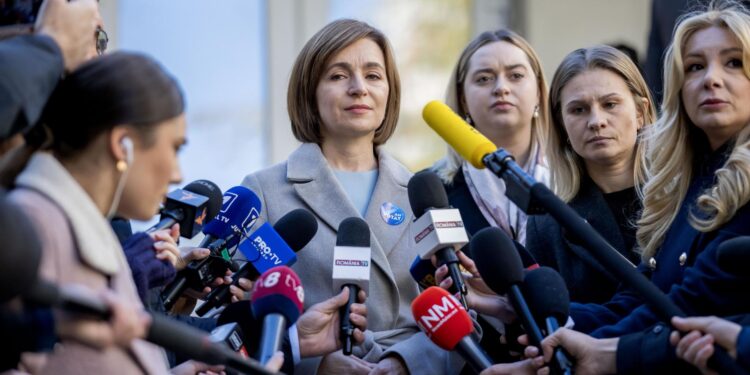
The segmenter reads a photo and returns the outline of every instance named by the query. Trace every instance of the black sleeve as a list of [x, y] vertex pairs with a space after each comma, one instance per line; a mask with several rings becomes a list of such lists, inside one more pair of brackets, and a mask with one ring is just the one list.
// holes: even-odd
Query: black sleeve
[[631, 334], [620, 337], [618, 344], [616, 356], [618, 374], [665, 374], [669, 373], [690, 374], [701, 374], [698, 369], [677, 358], [674, 347], [669, 343], [670, 328], [663, 323], [659, 323], [645, 331]]
[[0, 42], [0, 71], [4, 73], [0, 75], [0, 108], [0, 140], [21, 131], [37, 122], [48, 99], [64, 71], [64, 66], [61, 51], [52, 38], [40, 35], [24, 35]]

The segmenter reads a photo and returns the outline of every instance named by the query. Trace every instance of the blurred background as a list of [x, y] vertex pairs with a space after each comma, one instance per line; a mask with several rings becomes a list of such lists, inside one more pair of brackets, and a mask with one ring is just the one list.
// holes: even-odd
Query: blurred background
[[[427, 167], [444, 154], [446, 145], [421, 121], [421, 108], [430, 100], [443, 98], [449, 75], [462, 49], [469, 40], [483, 31], [506, 27], [514, 30], [526, 38], [540, 55], [548, 81], [565, 54], [577, 48], [603, 43], [627, 45], [645, 60], [651, 17], [651, 0], [274, 0], [100, 0], [105, 29], [109, 36], [108, 51], [121, 50], [141, 51], [153, 56], [165, 65], [180, 81], [186, 94], [189, 144], [180, 155], [185, 182], [201, 178], [213, 180], [224, 190], [240, 183], [246, 174], [284, 160], [298, 145], [291, 132], [286, 107], [286, 90], [292, 62], [307, 39], [329, 21], [345, 17], [363, 20], [384, 31], [393, 45], [402, 80], [402, 110], [396, 134], [385, 147], [414, 172]], [[13, 8], [30, 9], [35, 0], [0, 0], [0, 6], [13, 4]], [[653, 0], [662, 3], [676, 0]]]

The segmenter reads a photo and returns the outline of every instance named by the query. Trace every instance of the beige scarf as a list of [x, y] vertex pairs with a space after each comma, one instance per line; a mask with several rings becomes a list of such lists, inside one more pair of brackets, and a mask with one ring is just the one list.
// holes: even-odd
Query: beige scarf
[[[462, 167], [465, 179], [470, 192], [481, 213], [491, 226], [502, 228], [512, 238], [520, 243], [525, 245], [527, 215], [508, 199], [505, 193], [506, 188], [505, 182], [488, 169], [477, 169], [464, 160]], [[523, 169], [537, 181], [547, 185], [549, 184], [550, 173], [537, 142], [533, 142], [530, 155]]]

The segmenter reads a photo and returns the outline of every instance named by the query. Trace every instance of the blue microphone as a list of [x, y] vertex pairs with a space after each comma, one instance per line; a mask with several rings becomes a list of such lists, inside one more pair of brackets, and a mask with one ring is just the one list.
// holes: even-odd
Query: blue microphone
[[242, 238], [247, 237], [250, 229], [258, 219], [261, 207], [260, 199], [248, 188], [241, 186], [236, 186], [231, 188], [224, 193], [222, 207], [218, 214], [204, 226], [203, 231], [205, 235], [199, 247], [208, 249], [212, 252], [208, 257], [190, 262], [162, 292], [162, 302], [167, 310], [171, 310], [178, 298], [188, 288], [199, 290], [209, 284], [217, 277], [222, 276], [231, 265], [231, 255], [228, 250], [237, 245]]
[[[233, 280], [232, 285], [237, 285], [240, 278], [255, 280], [263, 273], [273, 267], [284, 265], [289, 267], [297, 261], [296, 252], [301, 250], [312, 238], [316, 234], [318, 226], [315, 217], [307, 210], [300, 208], [287, 213], [272, 226], [268, 223], [265, 223], [252, 233], [248, 239], [240, 243], [238, 248], [247, 260], [232, 276]], [[203, 316], [214, 308], [218, 307], [231, 300], [230, 285], [222, 285], [213, 290], [205, 297], [205, 302], [196, 311], [197, 316]]]

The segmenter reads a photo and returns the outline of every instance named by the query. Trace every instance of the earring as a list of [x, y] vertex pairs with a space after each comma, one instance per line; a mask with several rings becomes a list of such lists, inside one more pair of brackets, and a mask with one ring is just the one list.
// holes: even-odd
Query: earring
[[126, 171], [128, 166], [127, 164], [128, 163], [123, 160], [119, 160], [116, 164], [116, 168], [118, 171], [118, 172], [122, 173]]
[[539, 116], [539, 107], [537, 106], [535, 106], [533, 114], [533, 118], [537, 119]]

